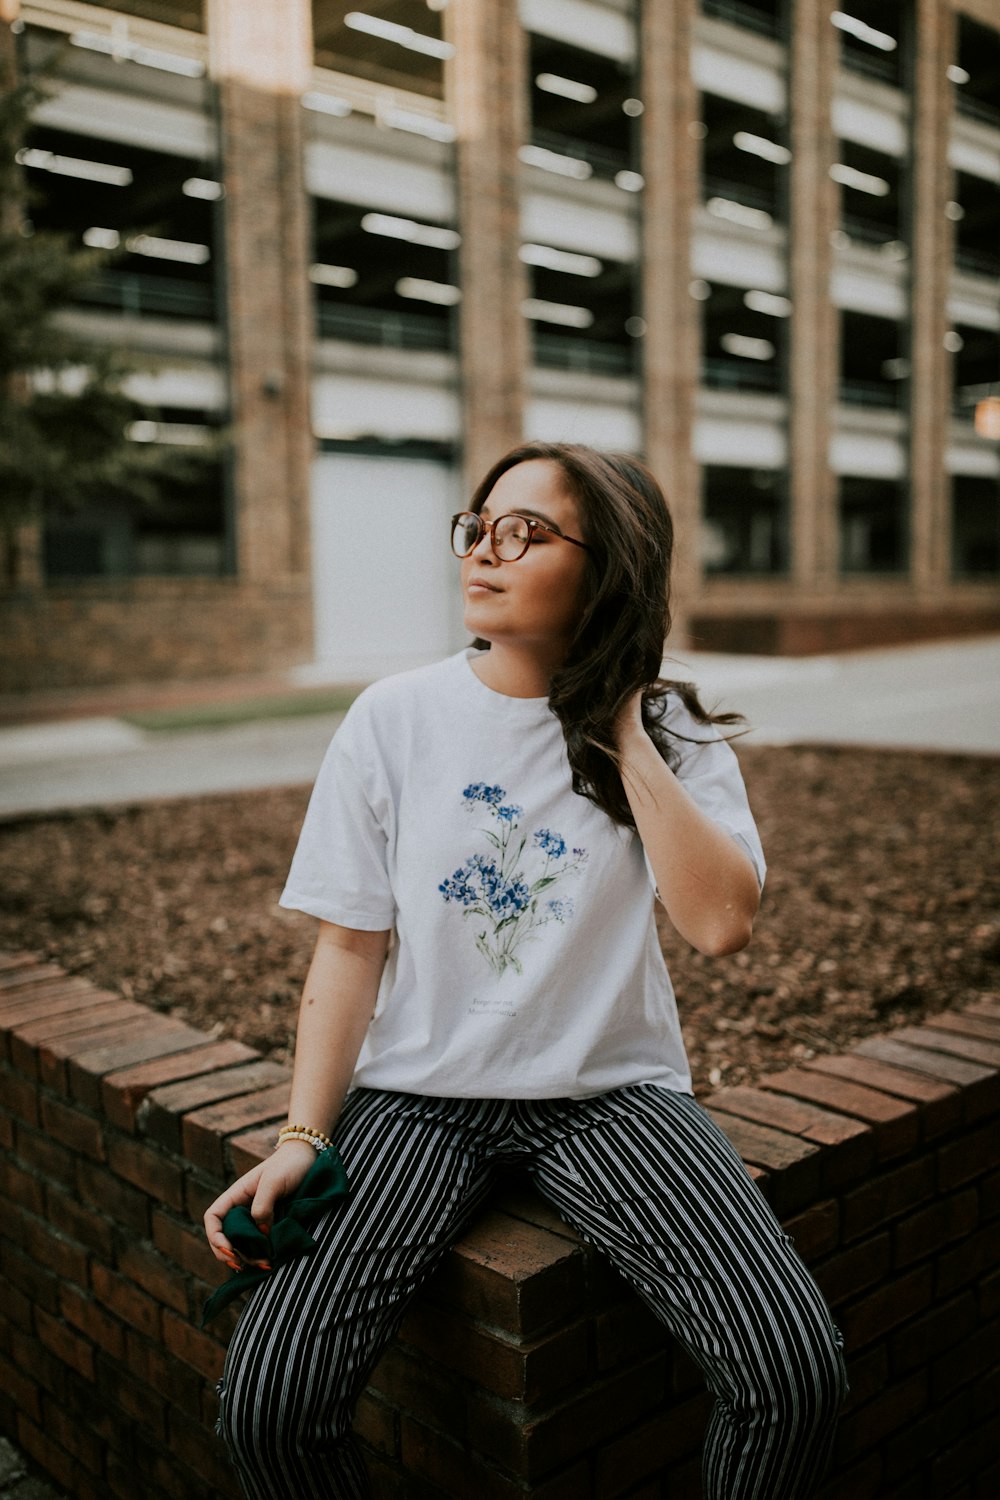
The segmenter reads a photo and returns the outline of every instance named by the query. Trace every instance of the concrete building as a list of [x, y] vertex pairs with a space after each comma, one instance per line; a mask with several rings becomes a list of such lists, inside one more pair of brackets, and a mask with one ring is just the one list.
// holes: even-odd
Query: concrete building
[[94, 6], [69, 0], [3, 0], [4, 40], [22, 73], [50, 64], [55, 82], [20, 159], [35, 194], [34, 220], [124, 251], [65, 319], [77, 329], [128, 348], [141, 366], [133, 388], [151, 409], [134, 440], [191, 443], [221, 425], [232, 455], [201, 483], [173, 489], [154, 514], [94, 513], [49, 522], [1, 605], [7, 689], [260, 670], [316, 661], [328, 674], [354, 680], [435, 657], [464, 640], [446, 522], [486, 464], [523, 436], [584, 441], [641, 452], [666, 484], [679, 528], [678, 611], [683, 639], [708, 648], [801, 652], [1000, 627], [1000, 445], [989, 418], [1000, 408], [1000, 6], [992, 0], [804, 0], [359, 0], [360, 10], [338, 0], [151, 0]]

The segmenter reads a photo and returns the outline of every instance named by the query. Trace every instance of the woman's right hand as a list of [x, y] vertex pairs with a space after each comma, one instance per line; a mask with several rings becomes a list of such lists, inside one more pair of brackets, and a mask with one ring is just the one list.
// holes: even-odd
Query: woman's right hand
[[[252, 1218], [263, 1233], [269, 1234], [277, 1201], [295, 1192], [316, 1160], [315, 1149], [307, 1141], [291, 1140], [284, 1143], [270, 1156], [241, 1177], [213, 1202], [204, 1214], [204, 1227], [209, 1246], [216, 1259], [236, 1270], [240, 1270], [241, 1258], [224, 1233], [222, 1220], [231, 1208], [249, 1205]], [[270, 1270], [269, 1261], [246, 1261]]]

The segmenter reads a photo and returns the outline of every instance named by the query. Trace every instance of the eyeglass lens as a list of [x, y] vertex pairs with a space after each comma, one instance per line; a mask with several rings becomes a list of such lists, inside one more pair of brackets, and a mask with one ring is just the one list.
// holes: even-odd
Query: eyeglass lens
[[[498, 519], [493, 534], [493, 549], [500, 560], [515, 560], [524, 554], [530, 540], [530, 528], [525, 518], [514, 515], [506, 515]], [[459, 557], [467, 556], [477, 545], [483, 532], [488, 529], [479, 516], [473, 513], [464, 513], [455, 520], [452, 537], [452, 548]]]

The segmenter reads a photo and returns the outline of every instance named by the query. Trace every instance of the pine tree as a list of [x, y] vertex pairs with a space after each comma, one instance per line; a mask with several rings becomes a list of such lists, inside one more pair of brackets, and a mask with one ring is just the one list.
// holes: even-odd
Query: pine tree
[[18, 154], [43, 90], [35, 81], [14, 81], [8, 69], [8, 87], [0, 90], [0, 541], [4, 554], [4, 576], [16, 577], [18, 540], [26, 523], [112, 501], [137, 507], [158, 505], [166, 478], [191, 477], [206, 458], [129, 440], [128, 425], [147, 413], [126, 393], [125, 382], [135, 365], [121, 351], [81, 339], [59, 324], [57, 313], [73, 303], [76, 293], [108, 260], [107, 254], [75, 246], [66, 234], [33, 229]]

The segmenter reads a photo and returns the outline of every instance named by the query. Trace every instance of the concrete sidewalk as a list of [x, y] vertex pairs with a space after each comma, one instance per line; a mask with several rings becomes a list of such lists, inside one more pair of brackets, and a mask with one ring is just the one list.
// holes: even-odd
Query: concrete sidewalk
[[[707, 705], [743, 711], [752, 727], [743, 744], [815, 743], [876, 746], [993, 755], [1000, 754], [1000, 635], [960, 641], [805, 658], [754, 657], [684, 652], [666, 662], [665, 675], [693, 680]], [[109, 713], [0, 728], [0, 818], [54, 812], [76, 807], [120, 804], [198, 794], [311, 783], [342, 713], [321, 713], [253, 722], [253, 695], [246, 697], [247, 722], [207, 730], [141, 730]], [[219, 684], [219, 700], [231, 699], [231, 685]], [[199, 684], [197, 702], [210, 697], [210, 685]], [[102, 708], [114, 708], [113, 695], [105, 694]], [[180, 701], [177, 687], [168, 689], [171, 703]], [[286, 689], [295, 687], [293, 674], [285, 682]]]

